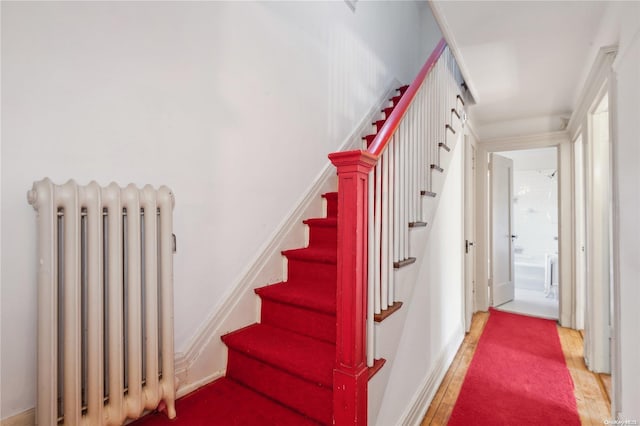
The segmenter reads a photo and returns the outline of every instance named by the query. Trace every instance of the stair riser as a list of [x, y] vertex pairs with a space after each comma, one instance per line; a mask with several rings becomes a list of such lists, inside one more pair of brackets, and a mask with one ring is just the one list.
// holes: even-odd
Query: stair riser
[[313, 419], [326, 424], [332, 424], [332, 393], [331, 389], [310, 382], [295, 376], [229, 348], [229, 356], [227, 370], [227, 376], [252, 389], [277, 401]]
[[329, 196], [331, 197], [325, 197], [326, 203], [326, 217], [337, 217], [338, 206], [337, 197], [333, 196]]
[[376, 133], [380, 131], [380, 130], [383, 126], [386, 121], [386, 119], [382, 119], [384, 120], [378, 120], [374, 123], [373, 124], [375, 127], [375, 131]]
[[261, 320], [262, 323], [288, 330], [324, 341], [331, 343], [335, 343], [336, 331], [336, 320], [335, 315], [331, 315], [265, 299], [262, 299]]
[[315, 247], [319, 248], [330, 247], [337, 247], [337, 227], [329, 227], [315, 226], [311, 225], [309, 228], [309, 247]]
[[333, 285], [334, 287], [337, 280], [337, 268], [336, 264], [332, 264], [315, 262], [311, 262], [295, 259], [288, 259], [288, 281], [297, 281], [322, 285]]

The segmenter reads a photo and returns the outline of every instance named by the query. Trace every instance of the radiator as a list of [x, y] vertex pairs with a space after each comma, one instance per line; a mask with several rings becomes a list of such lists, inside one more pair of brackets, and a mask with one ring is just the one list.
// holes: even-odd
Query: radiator
[[148, 185], [140, 190], [132, 184], [122, 189], [114, 183], [102, 188], [95, 181], [83, 187], [71, 181], [59, 186], [46, 179], [35, 183], [27, 198], [37, 212], [38, 252], [38, 336], [37, 371], [38, 389], [36, 415], [38, 425], [121, 425], [128, 419], [138, 418], [144, 411], [164, 405], [170, 418], [175, 418], [174, 354], [173, 345], [173, 259], [174, 243], [172, 227], [173, 193], [165, 186], [156, 190]]

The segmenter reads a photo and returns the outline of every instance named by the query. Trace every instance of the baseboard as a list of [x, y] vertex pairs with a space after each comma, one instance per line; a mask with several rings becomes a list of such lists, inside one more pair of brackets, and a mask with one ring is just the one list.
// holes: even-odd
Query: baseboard
[[[301, 222], [314, 203], [319, 203], [321, 194], [326, 191], [329, 181], [336, 176], [335, 169], [327, 159], [326, 164], [292, 210], [286, 216], [266, 242], [258, 251], [258, 255], [248, 265], [230, 291], [194, 334], [184, 351], [176, 354], [175, 368], [178, 385], [178, 395], [183, 395], [221, 376], [219, 372], [206, 371], [202, 360], [216, 359], [220, 361], [225, 356], [220, 354], [219, 336], [226, 332], [225, 323], [238, 322], [237, 306], [241, 303], [246, 303], [247, 297], [254, 297], [258, 306], [258, 297], [252, 294], [253, 288], [274, 282], [264, 276], [267, 265], [273, 262], [274, 257], [280, 257], [280, 251], [289, 247], [284, 247], [291, 234], [304, 228]], [[387, 84], [387, 89], [354, 130], [343, 142], [337, 151], [362, 148], [362, 136], [371, 133], [373, 129], [372, 122], [380, 117], [380, 108], [396, 91], [400, 83], [394, 79]], [[259, 319], [259, 309], [255, 308], [250, 319], [248, 314], [244, 320], [248, 324]], [[233, 321], [228, 319], [234, 314]]]
[[422, 421], [434, 397], [464, 338], [463, 326], [461, 322], [456, 331], [441, 353], [437, 360], [434, 368], [425, 378], [421, 384], [404, 413], [400, 418], [399, 424], [406, 426], [418, 426]]
[[35, 426], [35, 407], [30, 409], [12, 416], [0, 421], [0, 426]]
[[222, 370], [196, 381], [192, 382], [185, 386], [181, 387], [177, 393], [176, 398], [180, 398], [196, 390], [201, 387], [206, 385], [224, 376], [226, 371]]
[[[30, 409], [0, 421], [0, 426], [35, 426], [35, 408]], [[184, 386], [180, 388], [177, 394], [177, 398], [184, 396], [209, 383], [225, 375], [225, 371], [220, 371]]]

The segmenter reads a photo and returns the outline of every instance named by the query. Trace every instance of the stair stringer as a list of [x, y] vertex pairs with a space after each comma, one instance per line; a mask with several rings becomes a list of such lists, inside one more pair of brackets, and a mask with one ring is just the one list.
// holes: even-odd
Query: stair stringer
[[[308, 227], [301, 222], [305, 219], [325, 216], [326, 202], [320, 194], [337, 191], [337, 178], [335, 168], [328, 160], [325, 166], [299, 201], [258, 252], [257, 256], [239, 276], [238, 280], [227, 295], [214, 307], [207, 319], [195, 333], [185, 351], [175, 355], [176, 367], [177, 397], [183, 396], [204, 385], [225, 375], [227, 360], [227, 348], [220, 338], [222, 335], [260, 321], [260, 298], [255, 294], [254, 289], [286, 279], [286, 260], [281, 252], [288, 249], [307, 246], [308, 240]], [[396, 88], [402, 84], [393, 78], [387, 85], [387, 89], [361, 121], [353, 132], [343, 142], [338, 151], [360, 149], [362, 145], [362, 136], [371, 132], [372, 123], [380, 117], [380, 105], [388, 105], [388, 99], [396, 94]]]
[[[403, 307], [384, 321], [375, 324], [376, 340], [376, 348], [375, 357], [387, 359], [384, 367], [369, 383], [368, 393], [369, 403], [369, 411], [368, 416], [370, 425], [376, 425], [379, 412], [386, 398], [393, 398], [393, 394], [388, 396], [385, 392], [394, 369], [397, 354], [406, 327], [411, 298], [416, 286], [419, 272], [424, 260], [426, 247], [432, 232], [432, 223], [438, 210], [443, 190], [454, 154], [463, 147], [461, 140], [464, 130], [461, 124], [456, 120], [454, 127], [456, 134], [447, 133], [447, 144], [451, 149], [450, 153], [442, 149], [439, 166], [443, 168], [444, 172], [430, 171], [435, 174], [432, 191], [436, 193], [436, 197], [424, 197], [423, 206], [425, 215], [423, 219], [427, 222], [428, 226], [413, 228], [410, 232], [410, 254], [418, 260], [414, 264], [395, 270], [395, 284], [397, 299], [403, 303]], [[447, 359], [440, 362], [447, 365], [452, 361]], [[408, 403], [408, 401], [397, 401], [397, 403]], [[460, 342], [455, 342], [455, 350]]]

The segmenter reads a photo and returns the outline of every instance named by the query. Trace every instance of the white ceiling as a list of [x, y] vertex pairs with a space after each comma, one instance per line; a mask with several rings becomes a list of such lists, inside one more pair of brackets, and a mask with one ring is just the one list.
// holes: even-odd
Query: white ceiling
[[512, 122], [507, 132], [514, 133], [513, 123], [535, 122], [542, 123], [542, 127], [557, 126], [549, 117], [556, 117], [555, 123], [561, 123], [558, 116], [569, 117], [588, 69], [593, 59], [592, 54], [599, 46], [595, 46], [603, 16], [607, 7], [607, 2], [582, 1], [498, 1], [438, 1], [433, 4], [434, 12], [450, 42], [458, 49], [462, 65], [466, 70], [471, 89], [477, 101], [471, 112], [472, 119], [478, 128], [495, 129], [497, 123]]

